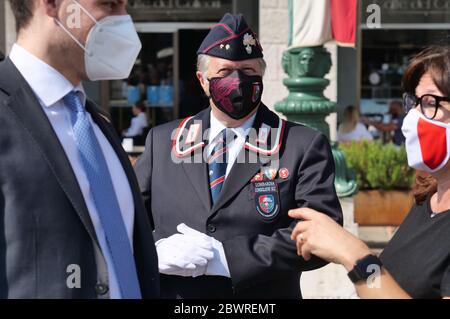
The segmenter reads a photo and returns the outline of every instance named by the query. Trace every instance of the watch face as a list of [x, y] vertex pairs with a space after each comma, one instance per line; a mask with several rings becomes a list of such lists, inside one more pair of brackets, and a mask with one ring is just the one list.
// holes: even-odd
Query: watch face
[[378, 258], [379, 257], [377, 257], [373, 255], [369, 255], [359, 261], [359, 264], [366, 269], [370, 266], [372, 265], [376, 265], [380, 266], [380, 262]]
[[382, 263], [378, 257], [374, 255], [368, 255], [357, 262], [354, 268], [348, 275], [354, 283], [359, 281], [368, 279], [372, 275], [374, 275], [377, 271], [381, 272]]

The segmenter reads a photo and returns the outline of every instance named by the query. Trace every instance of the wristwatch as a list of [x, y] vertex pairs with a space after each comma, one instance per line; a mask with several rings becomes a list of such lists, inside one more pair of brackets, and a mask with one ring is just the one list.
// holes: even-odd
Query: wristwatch
[[380, 270], [383, 265], [381, 261], [377, 256], [370, 254], [361, 259], [357, 261], [354, 267], [348, 274], [348, 276], [353, 283], [356, 283], [363, 280], [367, 280], [370, 276], [374, 274], [375, 269], [373, 269], [374, 264], [380, 268]]

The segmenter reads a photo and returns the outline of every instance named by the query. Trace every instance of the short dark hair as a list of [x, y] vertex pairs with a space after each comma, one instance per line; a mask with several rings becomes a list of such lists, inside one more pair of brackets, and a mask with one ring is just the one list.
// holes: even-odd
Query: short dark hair
[[146, 110], [146, 106], [144, 100], [140, 100], [133, 105], [142, 112], [145, 112]]
[[404, 91], [410, 94], [415, 94], [416, 89], [419, 84], [421, 79], [425, 73], [429, 72], [430, 73], [434, 83], [441, 92], [446, 96], [450, 96], [450, 46], [446, 45], [444, 46], [432, 46], [427, 48], [421, 52], [412, 59], [403, 76], [403, 85]]
[[16, 24], [16, 31], [19, 32], [20, 30], [28, 25], [30, 21], [33, 16], [34, 5], [34, 0], [9, 0], [11, 7], [13, 13], [15, 18]]

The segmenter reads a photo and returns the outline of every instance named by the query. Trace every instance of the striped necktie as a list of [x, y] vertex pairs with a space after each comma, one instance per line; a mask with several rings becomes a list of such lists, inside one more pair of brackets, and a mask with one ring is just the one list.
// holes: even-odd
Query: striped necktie
[[141, 295], [134, 257], [114, 188], [106, 161], [99, 143], [96, 137], [88, 115], [77, 93], [72, 91], [67, 95], [63, 99], [71, 114], [74, 135], [82, 163], [86, 173], [90, 186], [95, 205], [105, 234], [107, 244], [111, 257], [118, 282], [122, 298], [127, 299], [140, 299]]
[[219, 196], [225, 181], [226, 174], [228, 162], [228, 150], [229, 144], [233, 141], [235, 137], [234, 132], [230, 129], [223, 129], [216, 139], [216, 144], [211, 154], [208, 159], [208, 165], [209, 177], [211, 196], [213, 204], [215, 204]]

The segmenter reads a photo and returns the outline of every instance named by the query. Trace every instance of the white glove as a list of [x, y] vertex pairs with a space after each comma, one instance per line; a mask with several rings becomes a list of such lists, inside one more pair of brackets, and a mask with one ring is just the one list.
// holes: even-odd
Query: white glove
[[199, 275], [222, 276], [230, 278], [231, 277], [223, 246], [221, 242], [212, 237], [191, 228], [184, 224], [177, 225], [177, 229], [181, 234], [185, 235], [185, 240], [190, 242], [194, 245], [196, 242], [209, 243], [211, 244], [214, 255], [212, 259], [209, 259], [206, 267], [197, 269], [200, 273], [203, 269], [205, 272]]
[[211, 242], [206, 242], [199, 239], [193, 240], [186, 240], [185, 236], [181, 234], [176, 234], [161, 240], [156, 243], [156, 247], [158, 256], [159, 263], [158, 264], [160, 273], [170, 275], [175, 275], [187, 277], [196, 277], [204, 274], [208, 261], [214, 257], [213, 247]]

